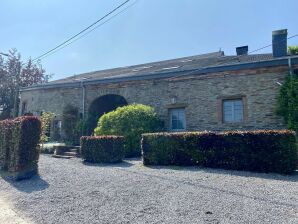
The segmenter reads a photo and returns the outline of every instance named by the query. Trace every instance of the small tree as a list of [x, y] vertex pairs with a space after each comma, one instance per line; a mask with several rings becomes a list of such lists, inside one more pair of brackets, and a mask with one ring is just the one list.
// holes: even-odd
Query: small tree
[[298, 55], [298, 46], [289, 46], [288, 49], [288, 53], [291, 55]]
[[144, 133], [160, 131], [161, 129], [161, 122], [158, 116], [152, 107], [144, 105], [138, 104], [133, 104], [121, 107], [120, 107], [113, 111], [103, 115], [99, 120], [97, 128], [94, 131], [96, 135], [119, 135], [125, 137], [124, 143], [125, 157], [141, 156], [141, 151], [140, 147], [141, 135]]
[[49, 139], [48, 132], [50, 128], [51, 122], [55, 114], [51, 112], [43, 112], [41, 118], [41, 134], [40, 141], [42, 145], [42, 150], [44, 147], [44, 143], [48, 141]]
[[280, 91], [278, 99], [278, 106], [277, 111], [278, 115], [279, 115], [283, 116], [286, 123], [289, 129], [295, 130], [297, 133], [298, 129], [298, 79], [297, 75], [292, 74], [294, 75], [288, 75], [286, 78], [285, 82], [281, 88]]
[[2, 111], [0, 114], [0, 120], [2, 120], [16, 116], [18, 112], [19, 99], [18, 95], [19, 93], [19, 89], [23, 87], [27, 87], [36, 84], [42, 84], [47, 82], [51, 76], [45, 74], [45, 70], [42, 68], [41, 64], [33, 62], [31, 59], [27, 60], [26, 63], [22, 61], [20, 53], [15, 49], [13, 49], [8, 52], [8, 56], [4, 57], [0, 54], [0, 107]]
[[62, 126], [63, 140], [64, 140], [66, 144], [75, 145], [79, 144], [79, 141], [81, 133], [81, 125], [79, 113], [78, 108], [75, 107], [71, 105], [67, 105], [64, 109], [63, 111], [62, 118]]

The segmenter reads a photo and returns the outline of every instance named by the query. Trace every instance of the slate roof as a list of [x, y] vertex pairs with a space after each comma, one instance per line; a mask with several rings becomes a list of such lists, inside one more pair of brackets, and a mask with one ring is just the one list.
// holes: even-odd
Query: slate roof
[[175, 73], [185, 71], [189, 71], [193, 70], [198, 69], [223, 65], [229, 65], [260, 61], [273, 59], [272, 54], [240, 55], [242, 56], [225, 56], [223, 51], [187, 57], [143, 64], [124, 67], [91, 72], [72, 76], [65, 78], [49, 82], [49, 84], [53, 84], [72, 83], [76, 82], [97, 80], [101, 79], [126, 77], [130, 77], [143, 75], [147, 75], [167, 73], [171, 72]]
[[85, 73], [49, 82], [45, 84], [32, 86], [20, 89], [23, 91], [27, 91], [35, 89], [41, 89], [61, 87], [63, 88], [70, 87], [80, 87], [82, 84], [87, 85], [111, 83], [116, 83], [126, 81], [131, 81], [168, 78], [177, 77], [188, 75], [203, 75], [209, 73], [213, 73], [225, 71], [233, 71], [243, 69], [250, 69], [277, 66], [288, 66], [288, 58], [291, 57], [291, 65], [298, 65], [298, 56], [287, 56], [275, 58], [270, 54], [257, 54], [234, 56], [226, 56], [223, 51], [210, 53], [162, 61], [130, 66]]

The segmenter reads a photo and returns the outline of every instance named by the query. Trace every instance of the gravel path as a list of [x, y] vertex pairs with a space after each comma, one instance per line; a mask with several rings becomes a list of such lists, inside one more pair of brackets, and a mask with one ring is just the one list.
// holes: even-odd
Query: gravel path
[[298, 223], [298, 176], [285, 176], [274, 174], [257, 174], [248, 172], [228, 171], [211, 169], [166, 167], [144, 167], [139, 160], [127, 160], [121, 164], [107, 165], [97, 165], [83, 164], [80, 159], [56, 159], [43, 154], [40, 159], [40, 177], [16, 183], [8, 182], [0, 178], [0, 198], [4, 198], [12, 204], [18, 213], [38, 224], [45, 223], [84, 223], [88, 224], [95, 223], [180, 223], [206, 223], [210, 224], [221, 223]]
[[30, 220], [24, 217], [22, 217], [22, 214], [16, 212], [12, 205], [6, 200], [2, 197], [0, 199], [0, 223], [3, 224], [27, 224], [32, 223]]

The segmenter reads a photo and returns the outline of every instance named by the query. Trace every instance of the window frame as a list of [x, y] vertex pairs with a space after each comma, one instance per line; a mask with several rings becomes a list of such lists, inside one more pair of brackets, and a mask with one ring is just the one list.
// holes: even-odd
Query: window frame
[[[170, 131], [175, 132], [181, 132], [186, 131], [186, 108], [184, 107], [180, 107], [178, 108], [169, 108], [169, 125]], [[176, 111], [183, 111], [184, 115], [183, 118], [182, 123], [184, 127], [183, 129], [173, 129], [172, 125], [173, 119], [172, 120], [173, 116], [173, 112]], [[178, 122], [180, 117], [178, 115], [178, 120], [177, 120]]]
[[21, 115], [23, 115], [27, 113], [27, 109], [28, 105], [27, 101], [23, 101], [21, 105]]
[[[229, 124], [242, 124], [247, 123], [248, 119], [248, 109], [247, 98], [245, 95], [241, 95], [240, 94], [236, 95], [230, 95], [218, 96], [217, 99], [217, 115], [218, 125]], [[238, 100], [236, 99], [240, 100], [240, 99], [242, 100], [243, 110], [243, 117], [242, 121], [238, 122], [224, 122], [223, 103], [226, 100]]]
[[[223, 99], [222, 102], [222, 122], [225, 123], [242, 123], [244, 120], [244, 103], [242, 98], [236, 98], [234, 99]], [[241, 102], [242, 110], [241, 108], [242, 112], [242, 115], [241, 120], [235, 120], [235, 102], [238, 102], [236, 101]], [[232, 102], [232, 110], [231, 108], [232, 116], [232, 120], [230, 121], [227, 120], [225, 114], [226, 116], [225, 111], [225, 102]]]

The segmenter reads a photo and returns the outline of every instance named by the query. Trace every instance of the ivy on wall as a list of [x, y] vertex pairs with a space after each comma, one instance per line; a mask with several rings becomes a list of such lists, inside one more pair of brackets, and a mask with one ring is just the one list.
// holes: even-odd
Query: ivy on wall
[[64, 109], [63, 111], [62, 118], [62, 127], [63, 137], [62, 137], [64, 142], [69, 145], [78, 145], [80, 140], [81, 130], [82, 127], [80, 126], [82, 125], [80, 121], [81, 121], [78, 108], [71, 105], [67, 105]]

